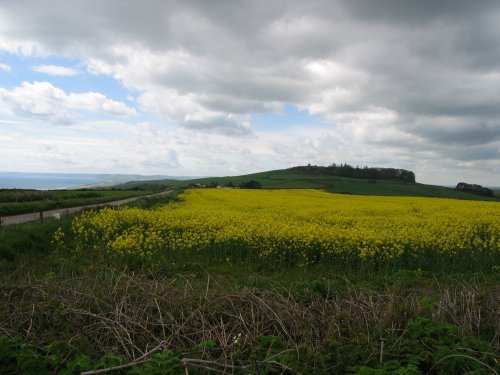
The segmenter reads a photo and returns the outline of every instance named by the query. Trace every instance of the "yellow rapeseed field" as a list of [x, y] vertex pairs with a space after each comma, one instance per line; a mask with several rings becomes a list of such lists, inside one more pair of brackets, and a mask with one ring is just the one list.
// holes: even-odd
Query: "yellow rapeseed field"
[[[86, 212], [74, 221], [72, 229], [77, 241], [78, 250], [111, 256], [133, 257], [145, 260], [169, 259], [173, 262], [194, 257], [229, 262], [259, 262], [270, 265], [306, 266], [317, 262], [355, 265], [396, 263], [407, 266], [445, 262], [452, 264], [455, 259], [469, 264], [472, 260], [490, 262], [498, 261], [500, 252], [500, 204], [493, 202], [463, 201], [448, 199], [340, 195], [314, 190], [254, 190], [232, 189], [200, 189], [187, 191], [180, 196], [181, 202], [171, 203], [155, 210], [127, 208]], [[487, 266], [493, 268], [498, 265], [492, 263]]]

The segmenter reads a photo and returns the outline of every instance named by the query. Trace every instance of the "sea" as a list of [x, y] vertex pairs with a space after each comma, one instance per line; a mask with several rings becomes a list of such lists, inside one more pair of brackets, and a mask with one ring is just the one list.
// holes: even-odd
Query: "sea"
[[39, 190], [62, 189], [78, 187], [85, 185], [91, 185], [112, 182], [103, 175], [91, 174], [55, 173], [32, 173], [10, 172], [0, 172], [0, 189], [12, 189], [16, 188], [21, 189], [35, 189]]
[[176, 177], [161, 175], [110, 174], [95, 174], [73, 173], [35, 173], [13, 172], [4, 172], [0, 171], [0, 189], [29, 189], [44, 190], [61, 189], [106, 186], [110, 186], [131, 181], [154, 181], [168, 179], [187, 179], [190, 177]]

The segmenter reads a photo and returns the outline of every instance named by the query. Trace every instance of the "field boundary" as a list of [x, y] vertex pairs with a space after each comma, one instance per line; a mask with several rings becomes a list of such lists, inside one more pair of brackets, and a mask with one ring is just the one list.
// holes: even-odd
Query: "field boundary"
[[133, 202], [141, 199], [165, 195], [172, 193], [175, 190], [167, 190], [162, 192], [148, 195], [139, 196], [118, 200], [95, 204], [48, 210], [47, 210], [30, 213], [10, 215], [0, 216], [0, 226], [14, 225], [37, 220], [43, 221], [44, 219], [49, 218], [59, 219], [63, 216], [68, 216], [86, 209], [118, 206]]

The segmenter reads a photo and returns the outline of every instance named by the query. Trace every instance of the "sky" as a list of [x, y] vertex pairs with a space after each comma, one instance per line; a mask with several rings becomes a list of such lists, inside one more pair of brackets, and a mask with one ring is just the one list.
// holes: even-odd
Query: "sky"
[[460, 181], [500, 187], [500, 2], [483, 0], [333, 0], [329, 1], [221, 0], [147, 0], [0, 0], [0, 171], [150, 174], [178, 176], [217, 176], [242, 174], [309, 164], [324, 165], [347, 163], [353, 166], [393, 167], [414, 170], [418, 182], [453, 186]]

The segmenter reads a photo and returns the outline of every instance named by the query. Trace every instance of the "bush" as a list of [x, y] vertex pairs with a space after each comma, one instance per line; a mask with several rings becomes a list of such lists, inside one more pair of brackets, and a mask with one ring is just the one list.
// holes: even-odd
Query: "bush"
[[241, 189], [242, 188], [251, 189], [258, 189], [262, 188], [262, 186], [260, 182], [256, 180], [249, 180], [251, 181], [244, 182], [240, 184]]

